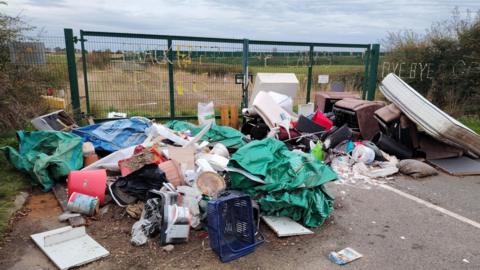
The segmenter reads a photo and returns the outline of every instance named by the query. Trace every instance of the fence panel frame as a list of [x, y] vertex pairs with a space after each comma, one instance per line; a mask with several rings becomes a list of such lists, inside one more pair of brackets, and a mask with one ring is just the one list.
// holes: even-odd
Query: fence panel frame
[[[340, 48], [352, 48], [365, 49], [364, 70], [364, 80], [362, 86], [362, 98], [365, 99], [373, 100], [375, 96], [376, 83], [377, 77], [377, 67], [379, 58], [380, 48], [380, 44], [364, 44], [330, 43], [304, 42], [256, 40], [242, 39], [200, 37], [188, 36], [165, 35], [130, 33], [88, 31], [80, 30], [80, 37], [82, 57], [82, 65], [84, 76], [84, 83], [86, 99], [87, 114], [90, 114], [90, 103], [88, 91], [87, 65], [85, 45], [86, 40], [85, 37], [106, 37], [127, 38], [146, 39], [163, 40], [167, 42], [167, 47], [168, 59], [173, 59], [174, 57], [172, 45], [174, 41], [198, 41], [224, 43], [231, 43], [242, 44], [243, 48], [242, 53], [242, 67], [243, 77], [241, 107], [248, 107], [249, 63], [248, 57], [250, 50], [249, 45], [269, 45], [292, 46], [304, 46], [309, 48], [308, 52], [307, 73], [306, 92], [305, 103], [310, 102], [310, 98], [313, 78], [313, 56], [315, 47]], [[75, 112], [80, 110], [80, 103], [75, 58], [75, 49], [73, 43], [78, 40], [74, 37], [72, 29], [65, 29], [65, 40], [67, 47], [67, 56], [71, 89], [72, 103]], [[192, 119], [197, 116], [177, 116], [175, 113], [175, 95], [174, 66], [170, 60], [167, 64], [168, 70], [168, 86], [170, 109], [169, 116], [153, 117], [157, 119]]]

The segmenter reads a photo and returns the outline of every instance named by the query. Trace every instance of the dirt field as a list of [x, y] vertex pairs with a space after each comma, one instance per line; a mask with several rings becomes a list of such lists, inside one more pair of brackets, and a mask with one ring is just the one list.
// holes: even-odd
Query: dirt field
[[[112, 111], [126, 112], [130, 115], [157, 116], [168, 116], [170, 111], [170, 102], [168, 78], [168, 71], [164, 65], [152, 66], [130, 70], [117, 66], [111, 65], [104, 69], [91, 69], [88, 73], [88, 88], [91, 112], [99, 118], [105, 117], [107, 112]], [[176, 115], [183, 116], [187, 115], [192, 116], [196, 115], [198, 102], [214, 101], [214, 105], [241, 105], [242, 89], [240, 84], [235, 84], [234, 74], [218, 75], [196, 74], [175, 69], [174, 77], [175, 85], [175, 109]], [[306, 93], [306, 67], [301, 69], [294, 67], [268, 67], [270, 68], [256, 67], [253, 72], [292, 72], [296, 73], [300, 83], [295, 104], [305, 103]], [[360, 70], [360, 66], [342, 66], [322, 67], [315, 68], [315, 73], [322, 72], [333, 75]], [[81, 98], [85, 104], [86, 100], [83, 76], [80, 72], [78, 80]], [[311, 99], [313, 99], [315, 90], [328, 89], [328, 85], [322, 86], [315, 83], [317, 78], [313, 78]], [[355, 81], [347, 81], [346, 89], [359, 90], [353, 86]], [[250, 87], [250, 94], [253, 87]]]
[[[177, 244], [172, 252], [163, 251], [157, 240], [150, 240], [145, 246], [137, 247], [130, 244], [130, 231], [135, 220], [127, 215], [124, 209], [110, 202], [108, 206], [108, 212], [102, 216], [89, 220], [87, 230], [88, 234], [106, 248], [112, 254], [105, 258], [80, 268], [83, 269], [169, 269], [173, 268], [180, 269], [258, 269], [258, 261], [251, 256], [243, 257], [229, 264], [222, 264], [214, 252], [210, 250], [206, 231], [191, 231], [188, 244]], [[0, 246], [0, 264], [3, 269], [20, 269], [25, 270], [32, 269], [56, 269], [55, 265], [41, 252], [30, 238], [31, 234], [37, 233], [68, 225], [57, 220], [62, 211], [52, 193], [43, 193], [37, 189], [30, 197], [24, 208], [18, 212], [12, 221], [10, 231]], [[311, 236], [295, 237], [290, 237], [286, 239], [279, 239], [266, 227], [262, 224], [261, 229], [268, 242], [262, 246], [262, 253], [276, 254], [280, 252], [304, 252], [299, 243], [308, 241]]]

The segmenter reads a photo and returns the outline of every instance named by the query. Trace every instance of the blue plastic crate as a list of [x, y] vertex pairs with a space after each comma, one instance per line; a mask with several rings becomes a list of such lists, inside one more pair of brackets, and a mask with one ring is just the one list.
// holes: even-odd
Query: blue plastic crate
[[250, 196], [244, 194], [239, 192], [230, 192], [225, 195], [215, 200], [209, 201], [208, 206], [208, 230], [211, 249], [216, 252], [222, 262], [228, 262], [248, 254], [254, 251], [257, 245], [263, 243], [263, 241], [255, 241], [255, 227], [253, 219], [253, 211]]

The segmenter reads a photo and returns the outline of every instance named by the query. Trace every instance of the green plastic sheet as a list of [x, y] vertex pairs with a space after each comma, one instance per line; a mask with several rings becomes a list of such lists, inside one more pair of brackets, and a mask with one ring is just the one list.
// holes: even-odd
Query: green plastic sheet
[[53, 186], [56, 180], [60, 180], [67, 176], [70, 171], [79, 169], [83, 167], [82, 138], [74, 134], [57, 131], [38, 131], [30, 132], [18, 131], [17, 135], [19, 142], [19, 151], [9, 146], [0, 148], [4, 153], [8, 161], [17, 169], [25, 173], [29, 174], [34, 181], [34, 184], [41, 184], [43, 191], [49, 191]]
[[260, 205], [261, 211], [267, 215], [286, 216], [309, 227], [317, 227], [321, 225], [333, 210], [333, 198], [327, 191], [323, 184], [336, 179], [337, 175], [331, 168], [309, 154], [289, 150], [283, 142], [272, 138], [268, 138], [263, 140], [253, 141], [240, 148], [232, 157], [228, 166], [244, 170], [264, 179], [265, 184], [254, 182], [240, 173], [230, 172], [232, 188], [241, 190], [251, 195]]
[[[244, 136], [241, 132], [233, 128], [226, 126], [220, 126], [214, 124], [210, 129], [200, 140], [207, 140], [210, 142], [216, 142], [221, 143], [227, 147], [234, 148], [239, 148], [247, 143], [242, 139]], [[193, 136], [199, 133], [203, 128], [184, 121], [173, 120], [166, 123], [165, 126], [176, 131], [181, 131], [190, 130]]]

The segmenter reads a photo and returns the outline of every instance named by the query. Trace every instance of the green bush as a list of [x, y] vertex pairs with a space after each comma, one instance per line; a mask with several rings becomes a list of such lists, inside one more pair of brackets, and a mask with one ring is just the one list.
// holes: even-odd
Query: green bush
[[32, 67], [27, 65], [14, 65], [9, 62], [9, 44], [16, 41], [23, 40], [23, 32], [30, 29], [19, 17], [12, 17], [0, 12], [0, 107], [0, 128], [4, 131], [12, 129], [19, 129], [25, 127], [28, 123], [30, 119], [37, 115], [45, 112], [46, 108], [40, 97], [41, 89], [36, 81], [39, 75], [39, 71]]
[[409, 31], [402, 31], [398, 33], [390, 33], [385, 42], [388, 52], [385, 56], [385, 61], [393, 63], [419, 63], [428, 64], [430, 72], [428, 78], [422, 78], [405, 76], [401, 78], [436, 104], [453, 115], [476, 114], [480, 111], [480, 16], [462, 18], [457, 8], [449, 20], [436, 23], [426, 33], [422, 35]]

